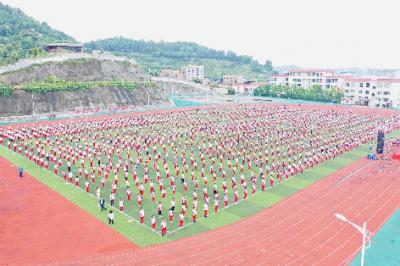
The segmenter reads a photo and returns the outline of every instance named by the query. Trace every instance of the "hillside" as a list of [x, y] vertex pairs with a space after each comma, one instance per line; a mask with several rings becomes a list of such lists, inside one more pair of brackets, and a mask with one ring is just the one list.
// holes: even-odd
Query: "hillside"
[[212, 49], [190, 42], [159, 42], [139, 40], [133, 40], [121, 37], [112, 38], [89, 42], [84, 44], [85, 49], [89, 51], [96, 50], [102, 50], [133, 58], [146, 70], [150, 69], [153, 74], [158, 74], [161, 69], [166, 68], [172, 68], [177, 69], [184, 65], [191, 63], [194, 64], [201, 64], [205, 66], [205, 77], [215, 78], [221, 78], [223, 74], [244, 74], [247, 79], [252, 79], [257, 78], [264, 79], [273, 72], [272, 63], [261, 64], [256, 60], [249, 56], [238, 55], [234, 52], [230, 51], [226, 52]]
[[44, 22], [41, 23], [26, 15], [20, 10], [1, 3], [0, 4], [0, 65], [3, 65], [14, 62], [21, 58], [41, 56], [45, 54], [42, 49], [42, 46], [47, 43], [54, 42], [75, 42], [75, 40], [71, 37], [62, 32], [56, 30], [52, 28]]
[[201, 93], [201, 89], [190, 85], [168, 82], [149, 80], [149, 77], [139, 66], [126, 61], [99, 60], [95, 58], [85, 58], [56, 62], [50, 62], [34, 65], [18, 70], [0, 74], [0, 116], [29, 115], [33, 113], [32, 104], [32, 97], [35, 102], [35, 113], [41, 113], [73, 111], [78, 108], [98, 108], [103, 109], [117, 107], [160, 104], [168, 106], [170, 103], [169, 98], [172, 94], [176, 96], [178, 95], [197, 94]]

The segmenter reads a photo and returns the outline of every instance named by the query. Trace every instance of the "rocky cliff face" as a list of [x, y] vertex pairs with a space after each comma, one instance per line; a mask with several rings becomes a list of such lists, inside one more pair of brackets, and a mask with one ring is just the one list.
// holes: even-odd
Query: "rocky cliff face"
[[[168, 99], [171, 94], [178, 95], [185, 95], [198, 93], [199, 89], [189, 85], [161, 81], [157, 81], [158, 87], [153, 89], [145, 88], [141, 88], [131, 91], [120, 88], [92, 88], [76, 92], [50, 92], [41, 94], [37, 93], [33, 95], [36, 113], [42, 113], [72, 111], [82, 107], [99, 108], [105, 108], [121, 106], [146, 105], [149, 99], [150, 104], [158, 104], [169, 103]], [[71, 61], [59, 62], [53, 62], [39, 65], [35, 65], [16, 71], [7, 73], [0, 75], [0, 82], [23, 88], [23, 84], [33, 81], [40, 81], [52, 76], [65, 80], [88, 81], [123, 80], [128, 81], [146, 81], [148, 77], [139, 66], [126, 62], [86, 59], [80, 59]], [[0, 116], [30, 115], [33, 113], [32, 94], [20, 89], [16, 89], [11, 97], [6, 97], [0, 96]]]
[[0, 82], [15, 85], [22, 84], [33, 81], [38, 81], [43, 80], [51, 76], [54, 76], [62, 80], [79, 81], [102, 81], [119, 79], [117, 80], [135, 81], [144, 80], [146, 75], [141, 68], [137, 65], [132, 64], [126, 61], [120, 61], [100, 60], [88, 58], [81, 59], [77, 59], [59, 62], [48, 62], [43, 64], [33, 65], [16, 71], [5, 73], [0, 76]]

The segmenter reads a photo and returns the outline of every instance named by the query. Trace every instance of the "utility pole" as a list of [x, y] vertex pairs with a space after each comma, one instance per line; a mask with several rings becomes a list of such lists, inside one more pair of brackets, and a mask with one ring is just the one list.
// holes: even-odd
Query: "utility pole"
[[32, 105], [33, 113], [33, 117], [35, 117], [35, 109], [34, 96], [32, 92]]

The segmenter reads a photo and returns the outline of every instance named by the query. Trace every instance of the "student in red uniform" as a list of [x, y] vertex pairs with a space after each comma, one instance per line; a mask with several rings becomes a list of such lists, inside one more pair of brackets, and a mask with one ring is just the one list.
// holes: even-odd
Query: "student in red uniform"
[[179, 227], [183, 227], [184, 225], [184, 214], [181, 212], [179, 216]]
[[140, 220], [140, 224], [141, 222], [143, 224], [144, 223], [145, 215], [144, 211], [142, 207], [140, 207], [139, 216]]
[[164, 236], [166, 235], [167, 231], [167, 224], [165, 220], [162, 220], [161, 225], [161, 235]]
[[261, 183], [261, 187], [262, 191], [265, 191], [266, 187], [266, 183], [264, 178], [262, 178]]
[[238, 191], [239, 190], [235, 189], [234, 194], [234, 203], [237, 203], [238, 201]]
[[86, 192], [89, 193], [90, 191], [89, 183], [87, 180], [85, 183]]
[[204, 218], [207, 218], [208, 212], [208, 204], [206, 203], [205, 202], [203, 206]]
[[151, 217], [151, 223], [153, 231], [154, 230], [156, 229], [156, 219], [154, 215]]
[[223, 198], [224, 203], [224, 207], [227, 207], [228, 205], [228, 193], [225, 193], [224, 196], [224, 200]]
[[126, 191], [127, 199], [129, 202], [131, 199], [131, 189], [128, 187]]
[[214, 202], [214, 212], [217, 213], [218, 211], [219, 203], [218, 199], [215, 199]]
[[195, 224], [197, 221], [197, 211], [195, 207], [196, 206], [193, 206], [192, 211], [192, 219]]
[[172, 223], [173, 221], [174, 215], [174, 211], [171, 209], [170, 208], [168, 214], [169, 218], [169, 222]]

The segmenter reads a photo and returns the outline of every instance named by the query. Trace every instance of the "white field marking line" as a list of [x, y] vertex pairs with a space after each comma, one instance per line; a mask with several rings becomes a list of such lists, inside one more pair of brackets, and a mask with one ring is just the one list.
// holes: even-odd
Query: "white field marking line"
[[[335, 238], [337, 235], [345, 230], [345, 227], [342, 227], [341, 229], [335, 232], [335, 234], [330, 237], [326, 240], [323, 241], [325, 242], [313, 248], [312, 251], [316, 250], [322, 247], [331, 240]], [[323, 231], [331, 225], [335, 223], [335, 220], [331, 220], [331, 222], [327, 225], [318, 233], [312, 236], [314, 238]], [[360, 213], [364, 212], [367, 208], [369, 206], [365, 206], [359, 213]], [[290, 262], [290, 265], [300, 259], [298, 258], [296, 258], [296, 260]], [[329, 255], [333, 253], [333, 252], [332, 252], [325, 257], [331, 256]], [[379, 194], [379, 198], [383, 193], [383, 192]], [[351, 209], [356, 205], [354, 205], [349, 209]], [[302, 258], [306, 255], [304, 255], [299, 258]], [[355, 217], [359, 217], [359, 214], [358, 216]], [[365, 198], [364, 196], [363, 198]]]
[[[378, 226], [376, 230], [373, 234], [375, 236], [388, 221], [393, 215], [395, 213], [398, 211], [398, 208], [395, 207], [392, 213], [389, 214], [379, 226]], [[339, 264], [342, 265], [348, 265], [350, 261], [354, 259], [355, 257], [359, 252], [362, 247], [360, 246], [355, 252], [350, 255]], [[372, 237], [371, 240], [372, 242]]]
[[[256, 232], [258, 233], [253, 234], [250, 236], [245, 239], [250, 239], [259, 234], [261, 232]], [[186, 257], [184, 258], [177, 258], [174, 260], [172, 261], [174, 262], [180, 259], [186, 259], [190, 257]], [[115, 265], [124, 264], [127, 262], [119, 262], [121, 263], [112, 264], [110, 265]], [[135, 260], [130, 260], [130, 262], [137, 261], [137, 259]], [[304, 208], [304, 209], [308, 209], [308, 206], [307, 206], [305, 207]], [[224, 245], [224, 247], [230, 245], [228, 244], [226, 245]], [[236, 251], [236, 250], [232, 252], [233, 253], [237, 252]], [[333, 190], [331, 188], [331, 190], [333, 194]], [[161, 263], [158, 265], [162, 264], [164, 263]], [[204, 255], [207, 256], [207, 254]], [[365, 197], [367, 196], [366, 194]], [[318, 192], [320, 192], [319, 190]], [[171, 262], [170, 260], [169, 262]]]
[[[86, 258], [85, 261], [97, 261], [103, 259], [111, 259], [117, 257], [119, 257], [135, 253], [136, 254], [140, 254], [146, 252], [148, 252], [157, 248], [157, 245], [153, 245], [153, 246], [143, 249], [136, 250], [138, 249], [123, 252], [116, 254], [112, 254], [104, 256], [92, 258]], [[205, 239], [206, 238], [208, 234], [206, 233], [211, 233], [212, 231], [213, 230], [203, 233], [202, 235]], [[320, 193], [320, 191], [318, 191], [313, 194], [312, 195]], [[170, 242], [170, 244], [176, 243], [177, 242]], [[259, 215], [261, 214], [260, 212], [255, 215]], [[278, 216], [278, 214], [277, 213], [274, 217]], [[164, 255], [165, 254], [160, 254], [158, 257], [162, 255]], [[137, 259], [134, 261], [140, 260], [140, 259], [141, 258]], [[225, 236], [225, 238], [228, 237], [230, 236]], [[67, 262], [70, 263], [74, 263], [72, 262]], [[120, 264], [122, 263], [118, 263], [116, 264]], [[307, 209], [307, 207], [304, 208]], [[131, 260], [130, 260], [131, 262], [133, 261]]]
[[[331, 224], [333, 223], [330, 223], [329, 225], [325, 227], [317, 233], [313, 235], [313, 236], [308, 239], [309, 240], [303, 243], [305, 243], [314, 238], [323, 231]], [[257, 265], [263, 265], [267, 264], [264, 262], [262, 262]], [[321, 219], [325, 218], [330, 215], [326, 215], [321, 218]], [[355, 205], [357, 204], [353, 204], [352, 209]], [[366, 194], [363, 198], [367, 197]], [[282, 257], [284, 257], [284, 254], [282, 254]], [[330, 190], [333, 191], [333, 190], [334, 189]], [[287, 262], [290, 263], [292, 262]]]
[[[331, 191], [333, 191], [332, 189]], [[325, 215], [325, 217], [326, 217], [326, 216]]]
[[[112, 206], [108, 203], [106, 201], [105, 205], [110, 207], [110, 208], [123, 215], [127, 217], [129, 223], [129, 220], [132, 220], [139, 224], [144, 226], [154, 233], [161, 236], [162, 235], [158, 231], [154, 230], [149, 226], [144, 223], [140, 223], [140, 221], [124, 212], [122, 212], [117, 208]], [[51, 171], [50, 170], [40, 166], [31, 161], [25, 157], [21, 156], [20, 154], [10, 150], [13, 153], [26, 159], [32, 163], [36, 166], [42, 171], [44, 171], [56, 176], [59, 181], [63, 182], [63, 178], [57, 175], [56, 175]], [[97, 202], [98, 200], [96, 196], [96, 195], [87, 192], [82, 188], [78, 186], [74, 186], [75, 188], [80, 190], [83, 193], [89, 196], [94, 198]], [[67, 182], [69, 183], [64, 183], [64, 185], [68, 185], [71, 183]], [[72, 203], [78, 206], [82, 209], [85, 210], [75, 203]], [[64, 196], [60, 194], [61, 196], [65, 198]], [[58, 191], [57, 194], [59, 194]]]
[[[140, 254], [151, 251], [158, 248], [158, 245], [154, 245], [149, 247], [137, 250], [138, 249], [117, 253], [119, 254], [112, 254], [104, 256], [99, 256], [94, 258], [90, 257], [85, 259], [84, 261], [88, 262], [89, 261], [97, 261], [103, 259], [111, 259], [117, 257], [119, 257], [132, 254]], [[199, 239], [200, 240], [203, 238], [207, 238], [208, 234], [212, 233], [212, 229], [202, 234]], [[313, 196], [322, 192], [321, 191], [317, 191], [310, 195]], [[254, 215], [258, 216], [262, 215], [262, 212], [259, 212]], [[175, 242], [170, 242], [170, 244], [177, 244], [176, 240]], [[328, 187], [331, 185], [324, 187], [324, 189], [330, 188]], [[272, 217], [276, 217], [280, 214], [276, 214]], [[299, 194], [297, 193], [296, 193], [292, 196], [297, 197], [295, 196]], [[308, 206], [305, 206], [304, 209], [308, 209]], [[137, 261], [141, 259], [139, 258], [140, 259], [136, 259], [133, 261]], [[241, 219], [242, 222], [247, 220]], [[75, 263], [71, 261], [67, 263]], [[160, 254], [158, 257], [165, 254]], [[225, 236], [225, 238], [229, 237], [230, 236]], [[132, 262], [132, 259], [128, 260]]]
[[[219, 206], [219, 211], [222, 211], [234, 206], [238, 205], [241, 202], [243, 202], [252, 197], [262, 192], [265, 192], [274, 187], [268, 186], [267, 185], [265, 191], [262, 191], [261, 189], [257, 191], [253, 194], [248, 195], [246, 200], [242, 198], [235, 203], [235, 202], [232, 203], [225, 207], [225, 206], [221, 208]], [[166, 234], [167, 236], [176, 232], [180, 230], [193, 224], [195, 224], [198, 222], [194, 223], [193, 221], [188, 223], [185, 226], [181, 227], [179, 227], [171, 231]], [[209, 211], [207, 218], [204, 217], [204, 215], [200, 215], [200, 217], [196, 220], [202, 220], [206, 219], [210, 216], [213, 215], [217, 215], [218, 213], [213, 212], [215, 211]], [[282, 181], [282, 183], [280, 182], [277, 183], [273, 186], [275, 187], [281, 184], [288, 182], [290, 179], [294, 179], [295, 175], [293, 176], [288, 177], [288, 179], [283, 178]], [[265, 207], [261, 205], [262, 209], [265, 209]], [[215, 209], [213, 208], [211, 208], [211, 210]], [[200, 212], [201, 214], [203, 213], [201, 212]]]
[[[131, 254], [142, 254], [146, 252], [150, 252], [158, 248], [157, 244], [152, 246], [144, 249], [135, 250], [131, 250], [126, 252], [122, 252], [117, 254], [112, 254], [104, 256], [100, 256], [93, 258], [87, 258], [83, 261], [89, 262], [87, 261], [98, 261], [102, 259], [111, 259], [116, 257], [127, 256]], [[209, 234], [213, 231], [209, 231], [204, 233], [199, 237], [199, 241], [203, 238], [207, 238]], [[129, 262], [136, 262], [141, 260], [141, 258], [138, 258], [134, 259], [129, 259]], [[311, 196], [321, 193], [321, 190], [319, 190], [314, 192]], [[228, 238], [230, 234], [226, 234], [226, 236], [218, 239]], [[323, 188], [325, 189], [330, 189], [328, 188], [332, 186], [327, 184], [327, 186]], [[254, 215], [259, 216], [263, 213], [262, 212], [258, 212], [260, 213], [258, 213]], [[304, 209], [309, 209], [308, 208], [309, 206], [305, 204]], [[170, 242], [171, 245], [179, 243], [177, 242]], [[160, 253], [157, 257], [164, 255], [164, 253]], [[272, 217], [276, 217], [280, 214], [278, 213]], [[242, 222], [247, 220], [244, 219], [240, 220], [242, 221]], [[295, 197], [300, 194], [295, 194], [294, 197]], [[300, 209], [299, 212], [303, 210], [303, 209]], [[121, 263], [114, 263], [117, 264], [123, 264]], [[71, 263], [73, 262], [68, 262]]]
[[342, 178], [335, 182], [334, 188], [335, 188], [340, 185], [345, 181], [354, 175], [358, 173], [364, 169], [366, 168], [373, 163], [375, 162], [372, 160], [366, 164], [362, 167], [351, 173], [347, 175], [343, 178]]
[[[359, 236], [357, 235], [353, 235], [353, 236], [344, 241], [341, 245], [336, 247], [334, 251], [327, 255], [325, 257], [318, 261], [319, 263], [328, 257], [333, 256], [331, 255], [337, 252], [335, 251], [337, 251], [346, 244], [354, 238]], [[369, 221], [373, 218], [371, 217], [375, 217], [379, 211], [391, 201], [393, 197], [399, 193], [399, 191], [397, 191], [387, 200], [377, 209], [372, 216], [371, 215], [367, 221]], [[377, 231], [376, 230], [373, 234], [372, 232], [371, 240], [372, 242], [373, 235], [374, 237]], [[360, 249], [359, 247], [358, 250]], [[389, 216], [390, 218], [390, 215]]]
[[[335, 234], [331, 236], [331, 237], [324, 241], [324, 243], [313, 248], [311, 251], [315, 250], [323, 246], [325, 242], [326, 243], [330, 243], [328, 242], [335, 237], [344, 230], [345, 230], [345, 227], [342, 227], [341, 229], [335, 232]], [[335, 221], [334, 219], [328, 224], [321, 230], [318, 233], [314, 234], [312, 238], [314, 238], [322, 232], [331, 225], [335, 223]], [[363, 199], [370, 195], [369, 194], [365, 194], [362, 198], [359, 198], [359, 199], [356, 203], [352, 204], [350, 208], [346, 209], [346, 211], [348, 211], [354, 208], [357, 204], [359, 202]], [[302, 255], [302, 256], [293, 261], [292, 261], [288, 264], [291, 264], [307, 255]], [[363, 212], [367, 209], [368, 205], [358, 212], [359, 214]], [[380, 193], [378, 197], [380, 197], [389, 189], [386, 189]], [[372, 190], [371, 189], [371, 194], [372, 194], [376, 191]], [[329, 216], [327, 215], [323, 216], [325, 217]], [[358, 217], [359, 217], [359, 215], [355, 216]], [[304, 243], [303, 241], [302, 245]]]
[[[88, 258], [84, 261], [97, 261], [101, 259], [106, 259], [110, 258], [111, 259], [115, 257], [119, 257], [131, 254], [140, 254], [145, 252], [149, 252], [157, 248], [157, 245], [154, 245], [154, 246], [146, 248], [147, 249], [131, 250], [126, 252], [122, 252], [117, 254], [113, 254], [100, 257], [92, 258]], [[203, 238], [207, 238], [208, 234], [212, 232], [211, 231], [205, 232], [207, 233], [202, 234]], [[135, 262], [142, 259], [139, 258], [134, 260], [130, 259], [129, 261], [131, 262]], [[311, 196], [321, 193], [321, 191], [315, 191]], [[328, 189], [331, 185], [327, 185], [324, 189]], [[308, 206], [304, 206], [304, 210], [308, 208]], [[280, 214], [276, 214], [272, 217], [276, 217]], [[259, 215], [263, 214], [260, 212], [255, 215]], [[172, 242], [170, 244], [175, 244], [178, 242]], [[158, 257], [165, 254], [160, 254]], [[246, 221], [243, 218], [242, 221]], [[225, 238], [226, 238], [230, 236], [225, 236]], [[293, 195], [296, 197], [297, 194]], [[301, 210], [298, 211], [302, 211], [302, 208]]]
[[[341, 229], [336, 231], [330, 238], [324, 241], [324, 243], [329, 243], [329, 241], [335, 237], [340, 233], [345, 230], [346, 227], [344, 226], [343, 225]], [[353, 219], [357, 219], [368, 207], [368, 205], [367, 205], [362, 209], [363, 210], [358, 212], [358, 216], [357, 214]], [[289, 264], [293, 264], [297, 261], [303, 258], [308, 254], [304, 255], [303, 255], [290, 262]], [[310, 253], [315, 250], [324, 245], [325, 244], [323, 244], [316, 247], [314, 247], [311, 251], [310, 249]], [[379, 198], [389, 189], [387, 188], [379, 194]], [[331, 224], [335, 223], [337, 221], [333, 219], [332, 220], [327, 226], [324, 227], [326, 228]], [[356, 205], [354, 204], [353, 203], [352, 207], [346, 210], [347, 211], [351, 209]], [[344, 242], [345, 243], [346, 243], [350, 240], [349, 239]], [[381, 207], [380, 206], [379, 211], [382, 207], [382, 204]], [[370, 191], [374, 192], [376, 191], [372, 190]], [[392, 195], [390, 198], [391, 198], [394, 196]], [[351, 240], [354, 236], [350, 238]], [[387, 204], [387, 201], [384, 203]], [[335, 252], [331, 252], [331, 254], [333, 253]], [[334, 249], [337, 250], [338, 248]]]
[[[312, 238], [313, 238], [317, 235], [321, 233], [326, 227], [323, 228], [323, 229], [318, 232], [319, 233], [314, 234]], [[296, 225], [300, 223], [301, 222], [297, 222], [291, 225], [293, 226], [289, 227], [292, 228], [296, 226]], [[322, 208], [330, 203], [331, 202], [325, 202], [324, 206], [323, 204], [321, 208], [322, 209], [324, 209]], [[251, 239], [254, 236], [256, 236], [256, 234], [251, 235], [253, 236], [247, 238], [247, 239]], [[358, 200], [356, 204], [355, 202], [352, 206], [352, 208], [359, 202]], [[232, 253], [237, 252], [237, 248], [234, 252], [233, 250], [231, 253], [228, 254], [234, 254]], [[328, 216], [328, 214], [320, 218], [322, 219]], [[332, 189], [329, 190], [331, 191], [329, 192], [334, 193], [334, 190]], [[256, 243], [255, 245], [260, 246], [260, 243]], [[369, 194], [368, 195], [364, 195], [363, 199], [364, 198], [367, 197]], [[221, 256], [218, 257], [214, 259], [217, 259], [221, 257]], [[308, 205], [307, 207], [304, 209], [308, 209]], [[250, 247], [248, 246], [244, 247], [246, 248]], [[302, 244], [305, 243], [304, 241]], [[258, 232], [261, 233], [263, 232]], [[371, 193], [372, 195], [372, 192]], [[258, 236], [258, 233], [257, 234]]]
[[[166, 236], [167, 236], [185, 228], [195, 223], [193, 221], [186, 224], [182, 227], [179, 227], [167, 233]], [[293, 179], [300, 174], [296, 175], [294, 175], [287, 178], [289, 179], [283, 178], [282, 177], [282, 182], [277, 182], [274, 186], [274, 187], [287, 182], [292, 179]], [[240, 202], [245, 201], [243, 198], [234, 203], [230, 204], [226, 207], [220, 208], [221, 212], [222, 211], [228, 208], [236, 205]], [[259, 190], [254, 193], [249, 195], [248, 198], [252, 197], [261, 192], [265, 192], [273, 187], [269, 186], [266, 186], [266, 191]], [[357, 169], [357, 171], [352, 173], [351, 175], [353, 175], [362, 170], [367, 166], [370, 164], [368, 164], [364, 167]], [[317, 166], [321, 166], [332, 159], [328, 160], [326, 160]], [[199, 216], [198, 220], [208, 219], [203, 216]], [[213, 215], [215, 215], [215, 212], [210, 211], [208, 215], [208, 216]], [[306, 169], [303, 173], [308, 170], [312, 170], [316, 168], [311, 168]], [[278, 180], [274, 180], [275, 183]], [[311, 184], [309, 185], [311, 185], [315, 183], [315, 182]], [[265, 209], [264, 206], [263, 209]]]

